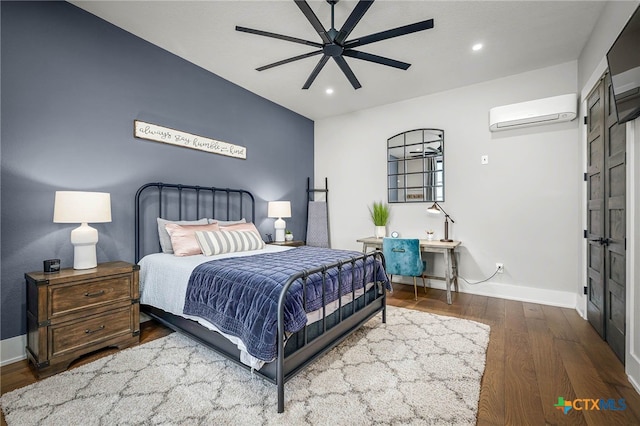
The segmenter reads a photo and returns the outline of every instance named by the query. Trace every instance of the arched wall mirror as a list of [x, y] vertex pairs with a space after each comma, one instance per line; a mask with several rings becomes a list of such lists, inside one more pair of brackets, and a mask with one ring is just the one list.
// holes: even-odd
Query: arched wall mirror
[[399, 203], [444, 201], [444, 131], [439, 129], [417, 129], [401, 133], [388, 139], [388, 203]]

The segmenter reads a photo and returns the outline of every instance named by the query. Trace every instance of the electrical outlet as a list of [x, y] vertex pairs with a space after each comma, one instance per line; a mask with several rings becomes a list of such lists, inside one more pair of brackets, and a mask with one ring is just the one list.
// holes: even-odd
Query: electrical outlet
[[504, 264], [502, 263], [496, 263], [497, 273], [504, 273]]
[[489, 162], [489, 156], [487, 155], [482, 155], [481, 158], [481, 164], [484, 165], [488, 164]]

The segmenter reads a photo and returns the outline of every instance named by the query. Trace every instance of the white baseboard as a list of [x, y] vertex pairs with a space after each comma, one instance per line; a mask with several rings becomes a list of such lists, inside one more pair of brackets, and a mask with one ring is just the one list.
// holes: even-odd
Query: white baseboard
[[26, 340], [26, 334], [3, 340], [0, 341], [0, 366], [4, 366], [12, 363], [26, 359], [26, 349], [27, 338]]
[[629, 381], [637, 392], [638, 393], [640, 394], [640, 383], [637, 382], [633, 376], [629, 375], [628, 376]]
[[640, 394], [640, 359], [633, 353], [627, 352], [625, 361], [625, 370], [627, 374], [629, 381], [638, 393]]
[[[491, 283], [489, 282], [476, 285], [470, 285], [459, 279], [459, 291], [465, 293], [525, 302], [575, 309], [577, 308], [577, 294], [570, 292], [519, 286], [510, 284]], [[432, 288], [446, 290], [445, 282], [438, 280], [429, 280], [428, 285], [430, 284]], [[402, 284], [409, 284], [409, 282], [403, 280]], [[420, 278], [417, 285], [422, 286]], [[412, 280], [410, 285], [413, 285]], [[452, 292], [454, 291], [452, 285]]]
[[576, 309], [578, 313], [583, 319], [587, 320], [587, 296], [585, 295], [577, 295], [577, 302]]

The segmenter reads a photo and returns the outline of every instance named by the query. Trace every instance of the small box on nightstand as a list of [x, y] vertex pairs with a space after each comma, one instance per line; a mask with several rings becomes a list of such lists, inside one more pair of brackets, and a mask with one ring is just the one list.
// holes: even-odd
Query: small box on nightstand
[[60, 270], [60, 259], [49, 259], [43, 261], [43, 269], [44, 273], [52, 273], [59, 272]]

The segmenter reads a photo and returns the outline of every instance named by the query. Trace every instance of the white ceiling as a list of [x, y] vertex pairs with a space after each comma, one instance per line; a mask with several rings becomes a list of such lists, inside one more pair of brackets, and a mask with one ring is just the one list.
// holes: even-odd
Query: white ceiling
[[[375, 2], [351, 34], [350, 39], [432, 18], [435, 25], [432, 29], [363, 46], [359, 50], [411, 63], [407, 71], [350, 58], [346, 59], [363, 87], [355, 91], [335, 63], [330, 60], [308, 91], [300, 89], [321, 56], [315, 56], [260, 72], [254, 68], [315, 50], [304, 45], [235, 31], [237, 25], [320, 42], [320, 38], [292, 0], [268, 1], [233, 1], [70, 1], [75, 5], [201, 67], [274, 102], [315, 120], [433, 93], [577, 59], [605, 3], [600, 1], [426, 1], [379, 0]], [[310, 0], [309, 4], [324, 25], [330, 27], [330, 6], [323, 0]], [[335, 7], [335, 25], [339, 29], [357, 1], [341, 0]], [[485, 45], [481, 51], [473, 52], [470, 46], [479, 42]], [[331, 96], [324, 92], [329, 86], [335, 91]]]

